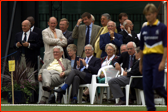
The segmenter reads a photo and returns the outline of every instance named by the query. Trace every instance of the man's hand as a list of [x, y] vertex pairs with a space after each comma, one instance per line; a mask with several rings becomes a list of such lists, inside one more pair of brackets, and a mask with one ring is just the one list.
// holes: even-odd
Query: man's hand
[[63, 78], [65, 74], [63, 71], [61, 74], [60, 72], [60, 77]]
[[21, 45], [20, 42], [17, 42], [16, 46], [19, 47], [23, 46]]
[[124, 31], [124, 26], [122, 25], [121, 24], [120, 29], [123, 29]]
[[38, 81], [41, 82], [42, 82], [42, 75], [40, 73], [38, 76]]
[[109, 31], [111, 39], [113, 40], [114, 34], [115, 33], [111, 30]]
[[127, 32], [128, 30], [128, 34], [131, 34], [131, 30], [129, 26]]
[[29, 45], [29, 43], [27, 42], [23, 42], [25, 43], [22, 43], [24, 47], [28, 47]]
[[163, 71], [165, 68], [165, 63], [162, 61], [161, 61], [158, 68], [159, 71]]
[[116, 63], [115, 65], [115, 69], [121, 71], [121, 67], [120, 67], [119, 63]]
[[127, 72], [125, 71], [123, 71], [123, 76], [127, 76]]
[[78, 18], [77, 25], [78, 27], [81, 23], [82, 21], [81, 17], [79, 20]]
[[78, 62], [77, 60], [77, 66], [79, 69], [80, 65], [80, 58]]
[[85, 67], [86, 67], [86, 63], [84, 59], [80, 59]]

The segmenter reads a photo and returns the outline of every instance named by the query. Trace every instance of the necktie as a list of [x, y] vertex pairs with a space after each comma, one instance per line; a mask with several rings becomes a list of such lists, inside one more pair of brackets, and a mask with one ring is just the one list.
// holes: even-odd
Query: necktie
[[[25, 54], [25, 49], [22, 45], [22, 54]], [[24, 37], [23, 41], [26, 42], [26, 33], [24, 33]]]
[[53, 31], [55, 39], [57, 38], [56, 31], [55, 30]]
[[65, 71], [65, 69], [60, 60], [57, 60], [59, 64], [62, 68], [63, 71]]
[[130, 63], [129, 69], [130, 68], [131, 68], [133, 64], [133, 56], [131, 56]]
[[89, 44], [89, 33], [90, 31], [89, 26], [87, 26], [88, 28], [86, 36], [85, 45]]
[[[82, 67], [80, 71], [82, 71], [87, 67], [83, 66], [83, 69]], [[88, 64], [89, 58], [87, 58], [86, 62], [85, 60], [86, 64]]]

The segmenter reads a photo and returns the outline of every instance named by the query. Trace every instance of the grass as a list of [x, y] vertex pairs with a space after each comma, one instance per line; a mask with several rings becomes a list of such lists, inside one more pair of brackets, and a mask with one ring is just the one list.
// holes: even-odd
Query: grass
[[[99, 105], [90, 105], [89, 103], [85, 104], [72, 105], [68, 104], [69, 105], [63, 104], [49, 104], [43, 105], [33, 104], [29, 104], [25, 105], [27, 104], [19, 105], [20, 104], [14, 105], [14, 106], [8, 103], [7, 100], [2, 99], [0, 103], [4, 105], [1, 105], [1, 111], [146, 111], [146, 107], [144, 106], [138, 106], [134, 105], [130, 106], [116, 106], [109, 104], [103, 103], [105, 104]], [[167, 107], [162, 107], [158, 106], [156, 107], [157, 111], [166, 111], [167, 109]]]

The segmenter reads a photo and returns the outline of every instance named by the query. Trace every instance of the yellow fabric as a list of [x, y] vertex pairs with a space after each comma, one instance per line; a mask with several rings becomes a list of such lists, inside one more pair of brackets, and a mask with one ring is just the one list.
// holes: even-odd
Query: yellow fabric
[[[153, 24], [153, 25], [157, 25], [159, 21], [158, 18]], [[149, 22], [147, 22], [147, 25], [149, 25]]]
[[145, 45], [144, 47], [143, 54], [151, 54], [152, 53], [163, 54], [164, 50], [164, 49], [163, 45], [158, 45], [151, 48], [149, 48]]
[[[62, 73], [63, 69], [62, 71], [62, 67], [61, 67], [56, 59], [53, 59], [55, 60], [51, 63], [49, 65], [47, 68], [47, 70], [54, 70], [60, 72], [58, 73]], [[61, 61], [62, 64], [62, 58], [58, 59]]]
[[[97, 34], [100, 34], [96, 41], [95, 44], [95, 50], [96, 56], [97, 58], [101, 58], [102, 49], [101, 51], [99, 43], [100, 41], [100, 35], [104, 34], [108, 32], [108, 29], [106, 25], [104, 28], [103, 26], [100, 30], [101, 32], [101, 34], [100, 32]], [[101, 30], [102, 28], [104, 29], [102, 30]]]

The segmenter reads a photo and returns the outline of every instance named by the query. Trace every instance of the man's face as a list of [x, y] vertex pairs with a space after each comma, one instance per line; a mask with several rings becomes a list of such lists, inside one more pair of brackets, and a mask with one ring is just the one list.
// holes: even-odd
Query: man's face
[[106, 26], [109, 20], [108, 21], [107, 17], [103, 16], [101, 18], [101, 22], [102, 26]]
[[56, 28], [57, 24], [57, 20], [53, 18], [52, 17], [48, 23], [49, 26], [51, 30], [54, 30]]
[[127, 50], [129, 55], [134, 55], [135, 53], [135, 48], [134, 48], [132, 43], [128, 43], [127, 46]]
[[63, 54], [63, 52], [60, 52], [60, 49], [56, 48], [53, 50], [54, 59], [58, 59], [57, 60], [61, 58]]
[[22, 24], [22, 31], [25, 32], [29, 31], [30, 27], [31, 26], [27, 23], [29, 22], [23, 21]]
[[145, 16], [145, 17], [149, 23], [153, 23], [156, 19], [157, 13], [152, 13], [148, 12]]
[[110, 46], [109, 45], [106, 49], [107, 56], [112, 56], [115, 52], [114, 48]]
[[126, 16], [122, 16], [121, 20], [120, 18], [119, 20], [122, 25], [124, 21], [128, 19], [128, 17]]
[[107, 29], [108, 27], [108, 31], [113, 30], [111, 31], [115, 32], [116, 27], [114, 23], [112, 22], [108, 22]]
[[94, 52], [91, 47], [87, 46], [85, 48], [85, 53], [86, 57], [88, 57], [92, 56]]
[[88, 19], [88, 17], [83, 17], [82, 20], [85, 25], [88, 26], [91, 24], [92, 20], [92, 18]]
[[121, 50], [120, 48], [121, 55], [122, 53], [127, 51], [126, 45], [121, 46]]
[[127, 31], [129, 26], [131, 31], [132, 29], [133, 31], [133, 23], [130, 21], [128, 21], [126, 25], [126, 27]]
[[61, 30], [63, 31], [61, 32], [65, 32], [68, 28], [70, 26], [67, 25], [67, 21], [60, 21], [59, 25], [60, 29]]

